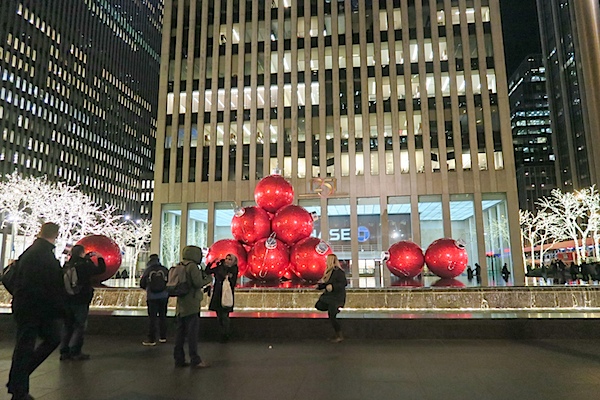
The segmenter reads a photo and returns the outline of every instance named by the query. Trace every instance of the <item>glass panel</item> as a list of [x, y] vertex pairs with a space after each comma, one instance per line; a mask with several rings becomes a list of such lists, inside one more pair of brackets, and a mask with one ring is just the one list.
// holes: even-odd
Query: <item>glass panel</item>
[[[475, 219], [475, 212], [473, 198], [473, 194], [450, 195], [450, 214], [452, 235], [450, 236], [454, 239], [464, 241], [468, 256], [468, 264], [474, 267], [474, 263], [478, 263], [477, 238]], [[473, 280], [471, 276], [469, 283]]]
[[187, 233], [187, 237], [186, 244], [198, 246], [203, 248], [208, 247], [208, 208], [207, 203], [197, 203], [195, 204], [190, 204], [188, 212]]
[[421, 248], [425, 251], [432, 242], [436, 240], [444, 237], [441, 195], [430, 195], [428, 196], [419, 196], [419, 201], [418, 206], [421, 235]]
[[235, 202], [215, 202], [214, 237], [214, 242], [223, 239], [234, 239], [231, 231], [231, 222], [234, 215]]
[[[512, 284], [512, 278], [514, 274], [511, 253], [506, 195], [505, 193], [490, 193], [482, 195], [482, 203], [484, 228], [485, 246], [489, 285], [497, 285]], [[508, 282], [504, 282], [501, 276], [501, 269], [504, 264], [507, 264], [508, 269], [511, 273]]]
[[160, 243], [160, 258], [165, 266], [169, 267], [179, 262], [180, 254], [180, 243], [181, 221], [181, 210], [179, 205], [169, 204], [165, 204], [162, 208]]
[[412, 240], [411, 213], [410, 196], [403, 196], [399, 197], [389, 197], [387, 206], [389, 237], [389, 241], [390, 245], [402, 240]]
[[338, 199], [328, 199], [327, 214], [329, 229], [329, 237], [328, 241], [333, 251], [337, 256], [348, 277], [352, 275], [350, 266], [351, 258], [351, 240], [350, 217], [350, 206], [348, 197]]

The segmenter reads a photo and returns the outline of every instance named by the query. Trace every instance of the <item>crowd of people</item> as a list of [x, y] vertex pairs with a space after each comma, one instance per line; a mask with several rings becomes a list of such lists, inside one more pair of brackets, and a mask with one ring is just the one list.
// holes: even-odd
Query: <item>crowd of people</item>
[[[101, 255], [91, 252], [86, 254], [84, 247], [76, 245], [71, 248], [69, 259], [62, 268], [54, 253], [55, 244], [60, 228], [56, 223], [44, 223], [34, 243], [18, 258], [12, 280], [12, 310], [16, 325], [16, 339], [7, 388], [13, 400], [29, 400], [34, 399], [29, 392], [29, 376], [60, 345], [60, 362], [75, 362], [89, 360], [91, 356], [83, 352], [84, 334], [93, 295], [93, 276], [105, 273], [106, 265]], [[202, 359], [198, 351], [198, 338], [201, 303], [206, 292], [211, 298], [208, 308], [216, 313], [222, 343], [231, 339], [232, 326], [229, 316], [234, 306], [234, 293], [238, 275], [237, 258], [233, 254], [204, 266], [202, 249], [196, 246], [186, 246], [182, 251], [182, 261], [168, 269], [161, 265], [157, 254], [150, 255], [139, 285], [146, 290], [149, 321], [148, 334], [142, 344], [148, 347], [167, 342], [167, 310], [169, 297], [176, 297], [176, 329], [173, 353], [175, 367], [207, 368], [211, 365]], [[344, 339], [337, 315], [345, 303], [347, 279], [336, 255], [330, 253], [327, 257], [326, 271], [315, 288], [323, 291], [315, 306], [318, 310], [326, 311], [335, 333], [332, 342], [339, 343]], [[188, 350], [187, 358], [184, 349], [186, 341]]]
[[529, 264], [527, 267], [527, 276], [541, 278], [550, 283], [555, 284], [569, 284], [580, 280], [584, 282], [600, 281], [600, 263], [583, 261], [580, 265], [574, 262], [567, 264], [562, 259], [554, 259], [551, 263], [543, 265], [537, 268], [532, 268]]

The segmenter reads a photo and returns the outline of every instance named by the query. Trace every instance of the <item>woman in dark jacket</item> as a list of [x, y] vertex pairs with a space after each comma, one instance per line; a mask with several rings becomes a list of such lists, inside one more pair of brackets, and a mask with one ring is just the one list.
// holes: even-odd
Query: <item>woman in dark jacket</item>
[[335, 254], [329, 254], [326, 259], [327, 267], [323, 276], [319, 281], [317, 288], [324, 291], [316, 304], [316, 308], [321, 311], [327, 311], [329, 319], [335, 331], [335, 337], [330, 341], [337, 343], [343, 341], [343, 337], [340, 324], [336, 317], [339, 312], [339, 309], [345, 305], [347, 280], [344, 271], [341, 269], [339, 261]]
[[224, 342], [228, 341], [231, 333], [229, 313], [233, 310], [233, 306], [229, 307], [223, 307], [221, 303], [223, 284], [226, 278], [228, 280], [231, 286], [232, 294], [234, 294], [234, 289], [237, 281], [238, 273], [237, 257], [232, 254], [228, 254], [224, 260], [220, 260], [214, 268], [209, 269], [209, 272], [214, 275], [215, 279], [212, 295], [209, 306], [209, 309], [216, 312], [218, 322], [221, 329], [221, 341]]

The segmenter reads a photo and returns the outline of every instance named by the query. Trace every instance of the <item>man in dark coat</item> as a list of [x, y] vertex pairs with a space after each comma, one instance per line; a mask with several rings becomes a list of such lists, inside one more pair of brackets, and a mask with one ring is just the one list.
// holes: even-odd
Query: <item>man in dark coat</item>
[[[66, 295], [65, 321], [60, 350], [61, 355], [60, 360], [88, 360], [90, 356], [81, 352], [84, 340], [84, 333], [89, 312], [89, 306], [93, 296], [94, 290], [90, 279], [94, 276], [106, 272], [106, 265], [104, 260], [99, 254], [91, 253], [84, 254], [85, 248], [80, 245], [75, 245], [71, 250], [71, 256], [63, 269], [74, 268], [77, 274], [77, 293]], [[98, 264], [97, 266], [90, 257], [97, 256]]]
[[[36, 240], [19, 258], [15, 290], [13, 294], [12, 309], [17, 326], [15, 347], [7, 387], [14, 400], [33, 399], [29, 394], [29, 375], [59, 346], [62, 320], [64, 313], [64, 292], [63, 277], [60, 265], [54, 254], [55, 242], [59, 232], [59, 226], [54, 223], [44, 223]], [[36, 341], [39, 337], [41, 340], [36, 347]]]
[[[168, 278], [168, 269], [161, 264], [157, 254], [151, 254], [146, 267], [140, 281], [140, 287], [146, 290], [147, 294], [147, 307], [149, 319], [149, 325], [148, 338], [141, 343], [146, 346], [156, 346], [156, 332], [158, 325], [160, 343], [166, 343], [167, 319], [166, 315], [167, 311], [169, 294], [166, 289], [166, 282]], [[155, 287], [161, 279], [161, 285]], [[158, 289], [165, 288], [162, 290]]]

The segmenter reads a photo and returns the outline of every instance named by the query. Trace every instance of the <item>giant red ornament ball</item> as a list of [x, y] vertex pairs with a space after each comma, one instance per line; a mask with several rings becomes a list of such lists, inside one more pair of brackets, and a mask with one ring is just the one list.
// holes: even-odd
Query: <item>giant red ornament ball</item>
[[300, 240], [308, 237], [311, 235], [313, 228], [313, 217], [307, 210], [300, 206], [296, 205], [289, 205], [280, 209], [275, 215], [272, 220], [272, 229], [278, 239], [283, 241], [288, 245], [292, 245]]
[[263, 281], [273, 281], [281, 279], [288, 268], [289, 264], [289, 248], [281, 241], [274, 238], [274, 248], [268, 248], [267, 243], [267, 239], [260, 239], [253, 247], [248, 254], [248, 267], [246, 271], [246, 276], [252, 279]]
[[[322, 277], [326, 269], [326, 258], [328, 254], [332, 254], [332, 250], [326, 243], [315, 237], [308, 237], [295, 244], [292, 248], [290, 256], [290, 264], [293, 271], [298, 277], [307, 281], [317, 281]], [[324, 250], [318, 251], [317, 248], [318, 245], [323, 246]]]
[[401, 241], [392, 245], [389, 249], [386, 264], [391, 273], [400, 278], [412, 278], [418, 275], [422, 271], [425, 261], [422, 249], [415, 243], [410, 241], [409, 241]]
[[234, 215], [231, 224], [231, 231], [235, 239], [244, 243], [251, 245], [261, 239], [266, 238], [271, 234], [271, 224], [269, 215], [266, 211], [259, 207], [244, 207], [242, 216]]
[[437, 240], [430, 244], [425, 253], [425, 262], [430, 270], [439, 277], [444, 278], [453, 278], [460, 275], [466, 268], [468, 261], [468, 257], [467, 252], [462, 243], [453, 239], [447, 238]]
[[260, 180], [256, 186], [254, 193], [255, 202], [259, 206], [270, 213], [274, 213], [283, 207], [292, 204], [294, 196], [294, 190], [291, 184], [280, 175], [270, 175]]
[[[119, 247], [113, 240], [106, 236], [102, 235], [93, 235], [82, 238], [76, 244], [84, 247], [84, 253], [94, 252], [100, 254], [104, 260], [106, 265], [106, 269], [104, 273], [92, 277], [93, 282], [102, 282], [112, 277], [118, 270], [121, 264], [122, 260], [121, 252]], [[96, 257], [91, 257], [96, 265], [97, 261]]]
[[231, 239], [223, 239], [216, 242], [210, 247], [206, 256], [206, 264], [223, 259], [229, 254], [232, 254], [236, 256], [238, 260], [238, 270], [240, 275], [244, 274], [247, 268], [247, 253], [242, 244], [235, 240]]

